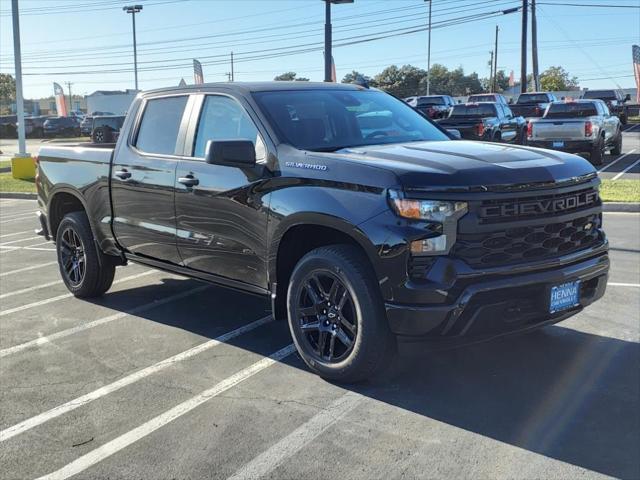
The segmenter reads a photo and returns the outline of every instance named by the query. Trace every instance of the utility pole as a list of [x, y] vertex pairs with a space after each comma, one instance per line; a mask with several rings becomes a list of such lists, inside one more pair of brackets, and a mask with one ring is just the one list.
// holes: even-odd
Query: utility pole
[[536, 0], [531, 0], [531, 29], [532, 51], [533, 73], [533, 78], [535, 91], [540, 91], [539, 79], [538, 60], [537, 37], [537, 30], [536, 7]]
[[228, 82], [231, 82], [232, 80], [232, 76], [231, 72], [228, 72], [224, 74], [227, 75], [228, 79]]
[[325, 34], [324, 57], [324, 82], [332, 82], [332, 35], [331, 12], [331, 4], [338, 4], [353, 3], [354, 0], [323, 0], [325, 3]]
[[528, 7], [528, 0], [522, 0], [522, 20], [521, 43], [521, 93], [526, 93], [527, 89], [527, 39]]
[[428, 41], [427, 64], [427, 89], [426, 94], [429, 95], [430, 93], [430, 68], [431, 46], [431, 34], [432, 20], [431, 22], [432, 16], [432, 0], [424, 0], [429, 3], [428, 22]]
[[136, 28], [135, 17], [136, 13], [138, 13], [143, 9], [143, 5], [131, 5], [129, 6], [124, 6], [122, 11], [132, 14], [133, 38], [134, 64], [135, 88], [137, 90], [139, 89], [138, 84], [137, 56]]
[[20, 31], [19, 22], [19, 13], [18, 0], [12, 0], [12, 20], [13, 32], [14, 54], [15, 81], [16, 87], [16, 102], [18, 126], [18, 153], [17, 157], [26, 157], [30, 156], [26, 152], [26, 144], [24, 110], [24, 102], [22, 80], [21, 57]]
[[230, 80], [233, 81], [234, 81], [234, 62], [233, 51], [231, 51], [230, 60], [231, 58], [231, 65]]
[[70, 115], [73, 110], [72, 99], [72, 92], [71, 88], [72, 82], [65, 82], [68, 88], [69, 94], [69, 113]]
[[492, 92], [497, 92], [497, 81], [498, 49], [498, 41], [499, 29], [498, 25], [496, 25], [495, 36], [495, 40], [494, 57], [493, 62], [494, 60], [494, 64], [493, 73], [494, 71], [492, 87]]
[[493, 93], [494, 77], [494, 70], [493, 72], [494, 64], [494, 51], [490, 51], [490, 63], [489, 61], [490, 67], [489, 88], [490, 93]]

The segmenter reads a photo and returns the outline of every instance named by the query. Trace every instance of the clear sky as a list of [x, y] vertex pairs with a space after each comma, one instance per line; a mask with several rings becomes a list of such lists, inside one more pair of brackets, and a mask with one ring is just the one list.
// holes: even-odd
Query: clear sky
[[[324, 3], [319, 0], [135, 0], [145, 8], [136, 16], [140, 88], [145, 89], [178, 84], [181, 78], [193, 83], [192, 58], [202, 60], [205, 81], [225, 81], [230, 70], [229, 53], [235, 52], [235, 80], [270, 80], [279, 73], [293, 71], [312, 80], [323, 80], [323, 59]], [[47, 97], [53, 93], [52, 82], [73, 82], [73, 93], [86, 94], [99, 90], [134, 88], [131, 16], [121, 10], [127, 0], [20, 0], [25, 98]], [[581, 87], [598, 88], [633, 87], [634, 83], [631, 61], [631, 44], [640, 42], [640, 9], [614, 6], [640, 6], [640, 0], [537, 0], [540, 70], [559, 64], [579, 78]], [[355, 0], [354, 4], [333, 5], [334, 56], [339, 80], [353, 69], [372, 76], [391, 64], [410, 64], [426, 69], [427, 37], [426, 29], [428, 4], [421, 0]], [[478, 17], [520, 5], [520, 0], [433, 0], [432, 63], [441, 63], [450, 68], [462, 66], [466, 72], [476, 71], [482, 78], [489, 75], [489, 53], [493, 48], [495, 25], [500, 27], [498, 67], [519, 76], [521, 14]], [[11, 17], [11, 0], [0, 0], [0, 73], [14, 73]], [[608, 7], [569, 6], [565, 4], [604, 5]], [[355, 41], [385, 37], [359, 44]]]

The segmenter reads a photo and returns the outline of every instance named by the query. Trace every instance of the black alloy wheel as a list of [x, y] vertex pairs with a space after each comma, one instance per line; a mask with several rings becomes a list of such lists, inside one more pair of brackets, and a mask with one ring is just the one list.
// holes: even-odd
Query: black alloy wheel
[[357, 315], [354, 302], [348, 289], [333, 272], [322, 270], [318, 270], [310, 273], [304, 281], [297, 300], [294, 316], [298, 320], [308, 352], [322, 362], [337, 363], [348, 357], [354, 346], [358, 334]]
[[80, 237], [73, 228], [67, 227], [63, 232], [61, 238], [60, 253], [62, 264], [62, 270], [69, 284], [74, 287], [81, 285], [85, 277], [86, 269], [86, 257], [84, 245]]

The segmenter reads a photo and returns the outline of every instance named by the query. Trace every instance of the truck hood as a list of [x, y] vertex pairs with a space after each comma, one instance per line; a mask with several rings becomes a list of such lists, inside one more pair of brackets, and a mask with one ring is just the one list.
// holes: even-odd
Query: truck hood
[[334, 153], [343, 159], [363, 163], [374, 167], [394, 171], [403, 186], [412, 189], [497, 190], [522, 185], [538, 184], [547, 186], [585, 177], [595, 175], [596, 171], [588, 161], [578, 156], [550, 150], [493, 143], [464, 141], [434, 141], [370, 146], [344, 149]]

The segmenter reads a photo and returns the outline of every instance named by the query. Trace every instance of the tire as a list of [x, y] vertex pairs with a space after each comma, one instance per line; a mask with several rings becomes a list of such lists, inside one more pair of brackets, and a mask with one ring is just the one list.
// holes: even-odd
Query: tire
[[97, 249], [88, 219], [84, 212], [73, 212], [66, 215], [59, 225], [56, 236], [56, 249], [60, 273], [67, 288], [75, 297], [88, 298], [100, 296], [106, 292], [112, 284], [115, 273], [115, 262]]
[[320, 376], [329, 380], [347, 383], [359, 382], [375, 376], [388, 364], [388, 360], [395, 347], [395, 339], [389, 330], [383, 301], [375, 274], [366, 257], [359, 249], [349, 245], [333, 245], [312, 250], [299, 261], [292, 274], [287, 293], [288, 321], [292, 336], [299, 354], [311, 370]]
[[611, 150], [611, 154], [616, 156], [621, 154], [622, 144], [622, 133], [618, 131], [618, 136], [612, 149]]
[[92, 141], [99, 144], [104, 143], [110, 143], [112, 140], [112, 134], [111, 130], [104, 126], [102, 127], [98, 127], [94, 129], [91, 135]]
[[492, 136], [491, 141], [492, 142], [501, 143], [502, 141], [501, 133], [499, 132], [497, 132]]
[[604, 158], [604, 149], [605, 151], [604, 139], [601, 137], [597, 144], [593, 148], [590, 155], [590, 162], [594, 165], [599, 166], [603, 164]]
[[624, 113], [620, 115], [619, 118], [622, 125], [627, 125], [628, 121], [628, 118], [626, 113]]

